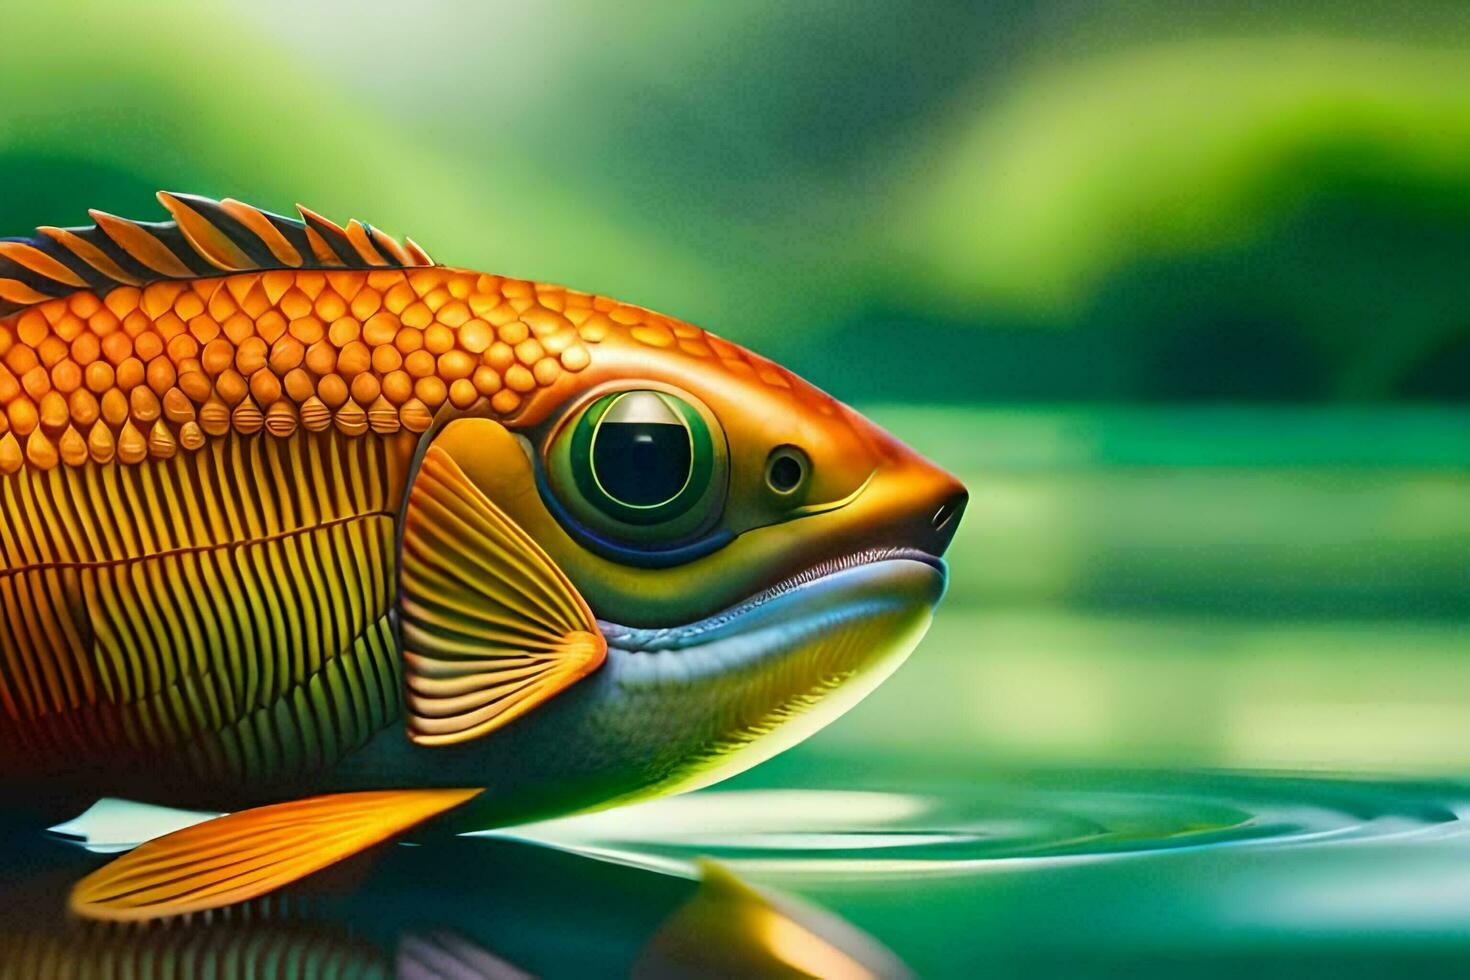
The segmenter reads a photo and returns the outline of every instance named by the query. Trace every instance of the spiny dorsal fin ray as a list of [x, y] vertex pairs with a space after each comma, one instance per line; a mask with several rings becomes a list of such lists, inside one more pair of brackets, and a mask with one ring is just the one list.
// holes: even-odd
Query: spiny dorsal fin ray
[[411, 239], [402, 244], [379, 230], [354, 219], [345, 229], [299, 204], [300, 220], [277, 215], [228, 198], [221, 202], [195, 195], [161, 192], [156, 196], [175, 219], [164, 223], [129, 220], [95, 210], [89, 212], [96, 223], [91, 227], [39, 228], [34, 236], [0, 239], [0, 318], [26, 307], [85, 289], [102, 295], [120, 285], [138, 285], [165, 279], [191, 279], [242, 271], [291, 268], [358, 269], [426, 266], [435, 264]]

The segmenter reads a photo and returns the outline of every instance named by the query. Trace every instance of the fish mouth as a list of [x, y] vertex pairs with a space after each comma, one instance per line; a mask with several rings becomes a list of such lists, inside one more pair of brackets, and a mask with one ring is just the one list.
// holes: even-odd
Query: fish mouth
[[659, 732], [676, 732], [677, 744], [660, 746], [660, 756], [670, 761], [644, 793], [683, 792], [716, 782], [768, 759], [830, 723], [872, 691], [905, 660], [925, 633], [947, 585], [947, 569], [941, 558], [915, 548], [868, 548], [823, 560], [764, 588], [724, 610], [694, 622], [663, 628], [637, 628], [601, 623], [609, 648], [602, 681], [623, 705], [634, 705], [638, 731], [656, 716]]
[[628, 653], [670, 651], [715, 641], [746, 628], [753, 619], [768, 619], [773, 607], [800, 607], [807, 592], [829, 589], [835, 585], [841, 592], [842, 579], [881, 577], [886, 570], [898, 571], [898, 563], [916, 564], [928, 569], [935, 582], [930, 606], [937, 605], [947, 589], [948, 565], [942, 558], [917, 548], [892, 546], [866, 548], [824, 559], [758, 591], [724, 609], [689, 623], [653, 628], [631, 627], [600, 619], [598, 623], [611, 646]]

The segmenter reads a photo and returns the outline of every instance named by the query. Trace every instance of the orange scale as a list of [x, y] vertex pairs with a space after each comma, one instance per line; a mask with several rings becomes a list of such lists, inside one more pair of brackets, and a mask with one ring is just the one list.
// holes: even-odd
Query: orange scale
[[332, 322], [343, 316], [348, 310], [348, 303], [332, 289], [325, 289], [317, 298], [315, 304], [316, 315], [325, 322]]
[[440, 307], [436, 312], [436, 318], [438, 322], [452, 328], [458, 328], [471, 319], [471, 313], [467, 304], [460, 300], [454, 300]]
[[84, 368], [99, 358], [101, 350], [101, 340], [93, 333], [88, 332], [80, 335], [72, 343], [70, 347], [70, 357]]
[[404, 282], [405, 277], [403, 272], [396, 270], [376, 270], [368, 272], [366, 279], [367, 286], [380, 292], [386, 291], [394, 286]]
[[56, 390], [64, 394], [69, 394], [81, 386], [83, 379], [82, 367], [73, 360], [66, 358], [54, 365], [51, 370], [51, 383]]
[[311, 301], [315, 301], [327, 285], [326, 273], [313, 270], [306, 270], [295, 273], [295, 286]]
[[447, 273], [440, 269], [430, 268], [416, 269], [408, 273], [407, 278], [409, 284], [418, 295], [423, 296], [443, 284], [447, 278]]
[[364, 322], [362, 330], [362, 338], [371, 346], [376, 346], [393, 343], [402, 325], [395, 315], [385, 312], [379, 312], [374, 314]]
[[407, 372], [402, 370], [393, 370], [384, 375], [382, 383], [382, 394], [391, 402], [396, 405], [401, 405], [412, 397], [414, 384], [413, 380]]
[[326, 273], [327, 285], [345, 301], [351, 301], [368, 285], [369, 275], [366, 271], [349, 270], [347, 271], [330, 271]]
[[103, 305], [112, 315], [120, 320], [138, 307], [141, 299], [141, 290], [133, 286], [124, 286], [110, 291], [103, 299]]
[[99, 395], [111, 387], [116, 380], [116, 376], [112, 369], [112, 365], [103, 360], [99, 360], [88, 364], [84, 376], [88, 391], [92, 391]]
[[586, 368], [590, 363], [590, 355], [584, 347], [579, 346], [570, 348], [561, 354], [559, 360], [565, 369], [572, 372], [577, 372]]
[[206, 305], [206, 312], [217, 321], [222, 322], [239, 311], [239, 307], [226, 285], [224, 280], [219, 285], [212, 294]]
[[218, 322], [206, 315], [200, 315], [192, 318], [188, 321], [188, 332], [197, 342], [202, 344], [207, 343], [216, 338], [221, 332], [221, 328]]
[[101, 352], [106, 361], [114, 367], [131, 355], [133, 348], [133, 341], [125, 332], [116, 332], [102, 339], [101, 344]]
[[368, 286], [356, 294], [353, 298], [349, 308], [352, 315], [360, 321], [364, 321], [380, 311], [382, 300], [381, 293]]
[[204, 313], [207, 306], [197, 293], [190, 291], [181, 294], [174, 303], [173, 312], [182, 320], [187, 321]]
[[92, 315], [88, 322], [88, 326], [91, 332], [98, 337], [104, 337], [118, 329], [122, 322], [112, 310], [105, 308]]
[[37, 348], [37, 354], [41, 362], [49, 368], [67, 356], [69, 352], [69, 345], [58, 336], [53, 335], [45, 338]]
[[156, 333], [145, 333], [134, 340], [134, 352], [143, 361], [149, 361], [161, 354], [165, 348], [165, 343], [163, 337]]
[[254, 320], [242, 312], [236, 312], [220, 323], [225, 336], [233, 343], [239, 343], [256, 332], [256, 324]]
[[217, 338], [204, 345], [200, 359], [204, 371], [211, 375], [217, 375], [229, 368], [235, 359], [235, 347], [229, 341]]
[[430, 408], [437, 408], [445, 399], [447, 395], [447, 387], [443, 381], [436, 377], [430, 376], [421, 378], [415, 383], [414, 392], [416, 397]]
[[450, 276], [444, 285], [454, 299], [459, 300], [465, 300], [474, 291], [476, 276], [469, 273], [457, 273]]
[[[176, 363], [181, 363], [187, 360], [197, 357], [201, 348], [198, 340], [190, 334], [182, 334], [169, 340], [166, 346], [166, 352], [169, 358]], [[74, 356], [76, 356], [74, 344]]]
[[401, 321], [407, 326], [418, 329], [423, 329], [433, 322], [433, 314], [423, 302], [415, 302], [406, 307], [400, 314]]
[[436, 365], [435, 357], [426, 350], [418, 350], [410, 353], [404, 358], [404, 368], [412, 377], [419, 379], [433, 375]]
[[387, 290], [383, 299], [383, 307], [389, 312], [396, 315], [400, 314], [411, 304], [417, 301], [417, 294], [408, 282], [400, 281]]
[[141, 310], [151, 319], [155, 320], [173, 307], [179, 295], [187, 289], [186, 283], [165, 280], [149, 284], [143, 289], [139, 305]]
[[86, 328], [86, 321], [73, 311], [68, 311], [53, 325], [52, 329], [56, 336], [68, 343], [83, 333]]
[[451, 350], [455, 345], [455, 335], [449, 328], [441, 324], [436, 323], [428, 327], [424, 332], [424, 347], [432, 354], [439, 355]]
[[362, 325], [356, 318], [347, 316], [339, 316], [332, 320], [327, 335], [330, 342], [339, 347], [343, 346], [358, 339], [362, 331]]
[[31, 309], [22, 314], [16, 325], [18, 337], [23, 344], [32, 347], [36, 346], [45, 337], [50, 333], [50, 324], [44, 316], [37, 310]]
[[276, 306], [289, 321], [304, 318], [313, 311], [313, 301], [300, 289], [292, 288], [283, 295]]
[[273, 343], [286, 332], [288, 325], [286, 318], [278, 311], [272, 309], [267, 311], [255, 319], [255, 332], [268, 343]]
[[508, 298], [529, 298], [534, 297], [534, 284], [525, 280], [508, 278], [502, 281], [500, 288], [501, 294]]
[[325, 328], [322, 321], [310, 315], [291, 320], [288, 329], [290, 333], [304, 344], [312, 344], [325, 337]]
[[240, 309], [253, 319], [257, 320], [268, 312], [273, 310], [274, 304], [270, 299], [270, 295], [263, 284], [263, 280], [257, 283], [246, 293], [244, 297], [238, 300]]
[[372, 369], [379, 374], [384, 375], [401, 367], [403, 360], [403, 355], [393, 345], [383, 344], [372, 349]]
[[73, 294], [68, 301], [68, 306], [72, 314], [84, 320], [91, 317], [101, 309], [103, 305], [97, 295], [89, 290], [85, 290]]
[[[145, 331], [154, 329], [154, 320], [147, 315], [140, 307], [127, 315], [122, 321], [123, 331], [130, 337], [134, 337]], [[173, 316], [170, 310], [169, 315]]]
[[505, 371], [504, 380], [507, 387], [516, 392], [525, 393], [532, 391], [536, 386], [535, 378], [527, 368], [520, 364], [514, 364]]
[[47, 369], [41, 365], [37, 364], [20, 376], [20, 382], [23, 389], [30, 398], [37, 401], [51, 389], [50, 375]]
[[456, 336], [459, 346], [473, 354], [481, 354], [493, 343], [494, 335], [489, 325], [482, 320], [476, 319], [471, 319], [460, 326]]
[[457, 379], [450, 384], [448, 394], [449, 400], [456, 408], [465, 409], [475, 403], [480, 397], [479, 393], [473, 384], [467, 379]]
[[165, 339], [170, 338], [185, 331], [187, 327], [184, 321], [170, 310], [158, 318], [154, 325], [154, 331], [140, 331], [140, 335], [144, 333], [153, 332], [161, 334]]
[[520, 406], [521, 396], [508, 388], [501, 390], [491, 397], [491, 408], [503, 416], [515, 411]]

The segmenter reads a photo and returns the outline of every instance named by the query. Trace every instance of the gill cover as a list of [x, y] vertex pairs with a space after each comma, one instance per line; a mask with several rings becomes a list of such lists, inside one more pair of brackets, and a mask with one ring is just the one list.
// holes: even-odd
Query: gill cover
[[407, 499], [402, 536], [400, 603], [408, 736], [419, 745], [441, 745], [463, 742], [491, 732], [539, 706], [596, 669], [606, 657], [606, 642], [589, 607], [552, 559], [465, 472], [492, 479], [496, 461], [522, 455], [515, 438], [499, 423], [473, 418], [448, 425], [428, 448]]

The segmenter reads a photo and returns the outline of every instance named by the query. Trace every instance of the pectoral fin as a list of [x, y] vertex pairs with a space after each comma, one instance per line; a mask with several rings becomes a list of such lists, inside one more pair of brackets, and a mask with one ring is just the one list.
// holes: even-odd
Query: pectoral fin
[[359, 792], [325, 795], [228, 814], [151, 840], [87, 876], [71, 890], [70, 910], [86, 918], [117, 921], [145, 920], [218, 908], [263, 895], [372, 846], [463, 803], [481, 792], [477, 788]]
[[461, 743], [493, 731], [540, 705], [596, 669], [606, 657], [606, 642], [589, 607], [559, 568], [531, 538], [470, 480], [448, 452], [434, 444], [427, 451], [411, 490], [404, 523], [400, 590], [406, 697], [405, 716], [409, 737], [420, 745]]

